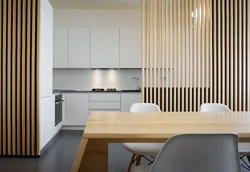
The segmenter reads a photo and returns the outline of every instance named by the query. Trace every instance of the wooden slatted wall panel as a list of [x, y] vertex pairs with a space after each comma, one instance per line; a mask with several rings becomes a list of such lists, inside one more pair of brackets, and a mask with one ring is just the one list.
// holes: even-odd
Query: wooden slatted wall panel
[[[247, 50], [247, 45], [249, 40], [247, 36], [247, 30], [249, 30], [249, 26], [247, 26], [248, 15], [246, 11], [249, 11], [248, 2], [245, 0], [235, 0], [225, 1], [227, 0], [219, 1], [213, 0], [213, 4], [212, 9], [213, 13], [212, 18], [212, 24], [214, 25], [212, 33], [213, 35], [213, 43], [212, 48], [214, 52], [214, 56], [212, 56], [212, 60], [217, 63], [217, 65], [213, 65], [211, 69], [214, 73], [215, 78], [212, 78], [214, 83], [214, 88], [217, 88], [214, 93], [215, 97], [214, 102], [226, 104], [231, 110], [236, 111], [247, 111], [249, 107], [248, 106], [248, 97], [247, 93], [248, 87], [248, 79], [246, 74], [248, 73], [247, 57], [249, 57]], [[217, 19], [217, 26], [215, 23]]]
[[142, 0], [142, 36], [143, 46], [142, 50], [143, 58], [143, 96], [145, 102], [155, 103], [159, 105], [163, 111], [199, 111], [201, 103], [222, 103], [227, 105], [231, 109], [235, 111], [247, 111], [249, 107], [248, 102], [248, 59], [249, 55], [248, 51], [249, 41], [248, 31], [249, 29], [248, 18], [249, 5], [247, 0], [224, 0], [220, 1], [214, 0]]
[[39, 76], [39, 44], [40, 24], [40, 0], [1, 0], [0, 5], [0, 82], [0, 156], [36, 156], [40, 155], [39, 138], [39, 90], [38, 86]]

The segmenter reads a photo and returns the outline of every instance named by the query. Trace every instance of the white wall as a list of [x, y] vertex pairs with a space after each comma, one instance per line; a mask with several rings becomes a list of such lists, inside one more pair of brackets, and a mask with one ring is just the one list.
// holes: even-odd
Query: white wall
[[86, 28], [140, 28], [141, 26], [141, 11], [138, 9], [129, 9], [125, 10], [54, 10], [54, 27], [57, 28], [64, 27], [68, 28], [69, 27], [77, 28], [81, 27]]
[[53, 75], [54, 73], [53, 88], [56, 89], [69, 89], [86, 90], [90, 90], [95, 87], [101, 87], [105, 88], [112, 87], [119, 89], [136, 89], [138, 83], [137, 81], [132, 79], [134, 77], [139, 77], [141, 82], [141, 71], [140, 69], [136, 69], [130, 70], [131, 69], [111, 70], [97, 70], [77, 69], [54, 69]]

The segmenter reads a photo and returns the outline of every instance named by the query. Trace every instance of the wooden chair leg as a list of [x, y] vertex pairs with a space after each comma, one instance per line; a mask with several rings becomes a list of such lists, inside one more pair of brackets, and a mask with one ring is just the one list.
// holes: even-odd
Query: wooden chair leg
[[127, 172], [130, 172], [131, 168], [135, 158], [135, 154], [133, 154], [130, 161], [129, 166], [127, 170]]
[[136, 161], [136, 166], [140, 165], [142, 156], [143, 155], [139, 155]]

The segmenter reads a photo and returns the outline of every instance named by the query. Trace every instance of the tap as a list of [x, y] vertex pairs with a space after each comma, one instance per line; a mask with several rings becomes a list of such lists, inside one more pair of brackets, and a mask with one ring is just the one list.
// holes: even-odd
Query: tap
[[137, 84], [137, 90], [141, 90], [140, 83], [139, 84], [140, 79], [137, 77], [133, 77], [133, 80], [137, 80], [138, 82], [137, 81], [138, 86]]

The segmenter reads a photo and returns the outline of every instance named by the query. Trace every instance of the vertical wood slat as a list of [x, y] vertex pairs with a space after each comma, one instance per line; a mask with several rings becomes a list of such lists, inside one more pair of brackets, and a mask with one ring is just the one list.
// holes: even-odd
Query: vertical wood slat
[[231, 92], [230, 93], [230, 108], [233, 109], [233, 101], [234, 103], [233, 96], [234, 98], [233, 91], [234, 89], [233, 82], [234, 84], [233, 79], [234, 74], [233, 71], [234, 67], [233, 66], [233, 55], [234, 57], [233, 51], [234, 53], [233, 48], [234, 50], [233, 45], [233, 26], [234, 28], [233, 21], [233, 4], [234, 0], [231, 0], [230, 3], [230, 51], [231, 49], [230, 54], [230, 72], [231, 70], [230, 74], [231, 73], [230, 77], [231, 75], [230, 80], [231, 81], [230, 88]]
[[[214, 76], [213, 80], [214, 84], [213, 87], [214, 85], [213, 92], [214, 90], [213, 102], [217, 103], [217, 35], [216, 37], [217, 32], [217, 28], [216, 24], [217, 22], [216, 17], [214, 17], [213, 26], [214, 24], [214, 33], [213, 31], [214, 39], [213, 45], [214, 47], [214, 55], [213, 59], [214, 65], [213, 63], [214, 68], [213, 73], [214, 71]], [[217, 16], [216, 13], [216, 2], [215, 0], [213, 6], [214, 16]]]
[[30, 136], [31, 138], [30, 131], [30, 121], [31, 123], [30, 116], [30, 83], [31, 85], [30, 78], [30, 70], [31, 52], [31, 15], [31, 0], [27, 0], [27, 30], [26, 39], [27, 43], [26, 58], [26, 72], [25, 70], [26, 76], [26, 113], [26, 155], [30, 155]]
[[229, 42], [230, 35], [229, 31], [230, 25], [229, 20], [230, 22], [229, 4], [229, 1], [226, 1], [226, 56], [227, 62], [226, 67], [227, 65], [226, 76], [227, 80], [226, 87], [226, 98], [227, 96], [226, 102], [225, 102], [228, 107], [230, 107], [230, 98], [229, 100], [230, 92], [230, 84], [229, 80], [230, 82], [229, 76], [230, 78], [230, 69], [229, 71], [230, 65], [229, 61], [230, 59], [230, 53], [229, 55], [230, 50], [229, 46], [230, 44], [230, 40]]
[[[246, 4], [246, 0], [243, 0], [243, 35], [242, 33], [243, 41], [243, 59], [242, 63], [243, 71], [243, 80], [242, 85], [243, 83], [242, 92], [242, 96], [243, 100], [246, 100], [246, 26], [247, 28], [246, 23], [246, 11], [247, 7]], [[243, 111], [247, 111], [246, 107], [246, 103], [245, 102], [241, 103], [243, 104]]]
[[238, 68], [237, 64], [238, 52], [238, 36], [237, 38], [238, 31], [237, 26], [238, 28], [238, 0], [235, 0], [235, 4], [234, 5], [235, 9], [233, 10], [235, 10], [234, 17], [234, 110], [237, 111], [238, 111], [237, 104], [238, 104], [237, 99], [237, 84], [238, 86], [237, 79], [237, 74], [238, 76], [237, 72]]
[[189, 108], [189, 104], [191, 103], [188, 103], [189, 99], [188, 98], [188, 88], [190, 88], [190, 77], [188, 71], [190, 57], [189, 54], [190, 49], [189, 40], [190, 37], [189, 33], [191, 29], [190, 28], [190, 21], [189, 23], [191, 11], [190, 9], [189, 2], [190, 1], [192, 0], [188, 0], [184, 2], [186, 3], [185, 6], [185, 10], [186, 14], [185, 12], [186, 19], [185, 36], [186, 52], [185, 51], [186, 61], [186, 77], [185, 75], [186, 79], [186, 92], [185, 96], [186, 96], [185, 102], [186, 106], [186, 110], [187, 112]]
[[7, 31], [7, 37], [8, 35], [7, 42], [7, 78], [7, 137], [7, 154], [10, 155], [11, 153], [11, 57], [11, 48], [12, 24], [12, 2], [9, 0], [8, 1], [7, 7], [8, 11], [7, 24], [8, 22]]
[[[206, 10], [205, 9], [205, 0], [202, 0], [201, 5], [201, 28], [202, 26], [201, 31], [201, 43], [202, 41], [201, 47], [202, 45], [201, 50], [201, 58], [202, 56], [201, 61], [201, 83], [202, 81], [201, 88], [201, 99], [200, 104], [202, 104], [206, 101], [204, 100], [205, 94], [205, 75], [206, 69], [205, 64], [206, 60], [205, 53], [206, 53], [205, 46], [205, 37], [206, 39], [205, 24], [206, 20], [205, 15]], [[198, 106], [199, 110], [200, 110], [200, 105]]]
[[185, 40], [186, 35], [185, 28], [186, 30], [185, 14], [184, 16], [185, 12], [184, 13], [185, 9], [185, 5], [186, 5], [185, 1], [181, 1], [181, 25], [182, 23], [181, 30], [181, 40], [182, 44], [180, 45], [182, 45], [181, 58], [182, 63], [181, 64], [182, 73], [181, 78], [182, 97], [181, 100], [182, 100], [182, 104], [181, 108], [182, 107], [181, 111], [184, 112], [185, 110], [185, 104], [184, 106], [185, 102], [185, 98], [184, 100], [185, 93], [184, 91], [187, 87], [184, 85], [186, 84], [185, 71], [187, 70], [186, 68], [186, 64], [187, 60], [185, 55], [186, 51]]
[[194, 0], [194, 9], [193, 9], [195, 14], [194, 21], [194, 36], [193, 34], [194, 38], [193, 42], [194, 46], [193, 48], [194, 58], [193, 62], [194, 70], [194, 74], [193, 72], [194, 78], [194, 101], [193, 99], [194, 107], [194, 111], [196, 111], [197, 107], [197, 90], [198, 86], [197, 75], [197, 71], [198, 67], [197, 63], [197, 59], [198, 47], [197, 49], [198, 43], [197, 41], [198, 37], [197, 39], [198, 31], [197, 33], [198, 17], [198, 11], [197, 4], [198, 0]]
[[21, 1], [18, 1], [18, 9], [17, 32], [17, 86], [17, 98], [16, 102], [17, 106], [17, 155], [21, 155], [21, 89], [21, 52], [21, 23], [22, 13], [21, 9], [22, 5]]
[[249, 44], [250, 38], [250, 15], [249, 8], [250, 10], [250, 5], [249, 1], [245, 1], [247, 2], [246, 7], [247, 7], [246, 14], [246, 18], [247, 16], [246, 20], [247, 24], [246, 23], [247, 28], [248, 28], [246, 32], [247, 32], [247, 34], [246, 39], [247, 37], [246, 45], [247, 49], [246, 50], [246, 72], [247, 70], [246, 75], [247, 80], [246, 83], [246, 97], [247, 95], [246, 102], [247, 100], [246, 107], [247, 112], [248, 110], [249, 112], [250, 108], [249, 102], [250, 104], [249, 98], [248, 96], [249, 92], [248, 88], [250, 84], [249, 85], [250, 79], [250, 72], [249, 74], [250, 70], [249, 71], [248, 66], [250, 66], [250, 62], [249, 57], [250, 59], [250, 52], [249, 54], [250, 48], [250, 42]]
[[166, 1], [164, 0], [162, 0], [161, 3], [161, 28], [162, 32], [161, 39], [161, 69], [162, 67], [161, 76], [161, 82], [162, 86], [161, 88], [162, 92], [161, 96], [161, 100], [162, 104], [161, 102], [162, 109], [163, 111], [167, 111], [165, 109], [165, 79], [164, 80], [165, 76], [165, 51], [164, 47], [166, 47], [165, 43], [166, 39], [165, 40], [166, 36], [165, 37], [166, 32], [165, 23], [166, 19], [165, 18], [166, 16], [165, 11], [166, 13], [165, 5]]
[[180, 107], [182, 103], [180, 98], [180, 92], [181, 76], [181, 54], [182, 50], [181, 38], [182, 33], [181, 32], [181, 14], [180, 10], [181, 10], [180, 4], [180, 0], [178, 0], [177, 3], [177, 19], [178, 17], [177, 22], [178, 20], [177, 25], [177, 44], [176, 48], [179, 47], [181, 48], [181, 50], [180, 51], [176, 51], [177, 53], [177, 59], [176, 57], [177, 61], [177, 70], [175, 71], [179, 71], [177, 73], [178, 76], [175, 77], [179, 78], [177, 80], [177, 90], [178, 88], [177, 92], [178, 94], [177, 101], [179, 102], [175, 104], [177, 104], [177, 108], [176, 111], [180, 112]]
[[153, 10], [154, 12], [153, 8], [153, 4], [154, 4], [152, 0], [150, 0], [149, 11], [150, 21], [149, 19], [150, 23], [150, 28], [149, 26], [150, 30], [150, 102], [154, 101], [153, 100], [153, 94], [152, 92], [153, 88], [153, 84], [152, 77], [153, 73], [152, 69], [153, 63], [153, 56], [154, 54], [153, 49], [154, 43], [153, 45], [154, 40], [153, 33], [153, 13], [154, 15]]
[[178, 42], [178, 38], [177, 36], [178, 34], [176, 30], [177, 30], [177, 1], [175, 0], [173, 6], [174, 11], [173, 12], [173, 33], [174, 37], [173, 44], [174, 44], [173, 49], [174, 50], [173, 55], [173, 72], [174, 88], [174, 96], [173, 100], [174, 106], [174, 112], [178, 111], [177, 110], [176, 108], [177, 102], [177, 78], [178, 80], [177, 72], [178, 68], [177, 70], [177, 65], [176, 61], [178, 57], [177, 54], [178, 54], [177, 50]]
[[201, 57], [202, 59], [201, 52], [201, 43], [202, 45], [201, 40], [201, 0], [198, 0], [196, 10], [197, 8], [197, 31], [198, 29], [197, 34], [197, 55], [196, 57], [197, 61], [196, 59], [197, 65], [197, 104], [196, 106], [199, 112], [200, 101], [201, 91], [200, 93], [201, 83]]
[[[161, 30], [162, 30], [161, 27], [161, 0], [157, 0], [157, 66], [158, 70], [157, 74], [157, 78], [158, 84], [157, 82], [158, 88], [157, 86], [158, 90], [158, 94], [154, 96], [157, 96], [158, 98], [157, 102], [158, 102], [159, 106], [160, 105], [160, 101], [161, 101], [160, 97], [161, 81], [161, 77], [160, 79], [161, 72], [160, 74], [161, 70], [161, 35], [162, 37]], [[162, 111], [164, 110], [163, 108]]]
[[157, 0], [153, 0], [153, 55], [154, 53], [153, 58], [153, 72], [154, 70], [153, 75], [154, 73], [153, 78], [154, 79], [153, 86], [154, 86], [153, 89], [153, 96], [154, 94], [153, 101], [156, 102], [157, 102], [156, 87], [157, 89], [157, 70], [158, 72], [157, 65], [158, 57], [157, 38]]
[[26, 113], [26, 108], [25, 103], [26, 105], [26, 91], [25, 87], [26, 81], [25, 73], [26, 69], [26, 33], [27, 33], [26, 28], [26, 6], [27, 0], [23, 0], [22, 9], [23, 14], [22, 17], [22, 46], [21, 71], [21, 113], [22, 125], [21, 123], [22, 134], [21, 139], [22, 137], [22, 155], [26, 155], [26, 119], [25, 121]]
[[[190, 100], [189, 99], [190, 104], [190, 110], [192, 113], [193, 109], [193, 33], [192, 29], [193, 30], [192, 28], [195, 26], [193, 25], [192, 24], [193, 19], [192, 16], [190, 16], [190, 26], [189, 24], [190, 30], [190, 38], [189, 36], [190, 40], [189, 44], [190, 46], [189, 50], [190, 52], [190, 64], [189, 62], [190, 66], [190, 96], [189, 94]], [[193, 9], [193, 0], [190, 0], [190, 13]]]
[[[169, 21], [170, 21], [169, 18], [170, 14], [169, 11], [170, 13], [169, 6], [170, 8], [169, 2], [170, 4], [169, 0], [166, 0], [165, 8], [166, 14], [166, 21], [165, 25], [166, 33], [166, 41], [165, 46], [166, 44], [166, 48], [165, 52], [166, 54], [165, 58], [166, 56], [165, 62], [166, 60], [166, 70], [165, 68], [166, 75], [165, 79], [166, 87], [166, 102], [165, 100], [166, 104], [166, 110], [168, 113], [169, 109], [169, 104], [170, 104], [168, 100], [169, 100], [169, 93], [168, 88], [170, 87], [169, 82], [169, 77], [170, 79], [169, 72], [169, 63], [170, 55], [169, 57], [170, 52], [169, 45], [170, 47], [169, 41], [170, 43], [170, 38]], [[170, 91], [171, 93], [171, 90]]]
[[13, 31], [12, 38], [12, 74], [12, 94], [12, 114], [11, 112], [12, 120], [12, 125], [11, 123], [12, 129], [12, 155], [16, 155], [16, 15], [16, 6], [17, 2], [15, 0], [13, 3], [12, 13], [13, 11], [12, 24]]
[[226, 88], [225, 81], [225, 60], [226, 62], [225, 55], [225, 50], [226, 52], [225, 45], [225, 1], [222, 1], [222, 6], [221, 10], [222, 8], [222, 14], [221, 12], [222, 16], [221, 15], [222, 19], [222, 32], [221, 30], [222, 37], [221, 46], [222, 54], [221, 58], [222, 68], [221, 72], [222, 77], [221, 90], [222, 94], [221, 103], [223, 104], [227, 103], [225, 101], [225, 91], [226, 93], [225, 88]]
[[146, 42], [146, 63], [145, 61], [146, 65], [146, 70], [145, 74], [146, 74], [145, 78], [146, 90], [146, 103], [150, 102], [149, 101], [149, 76], [148, 78], [149, 74], [149, 63], [150, 47], [150, 42], [149, 44], [150, 36], [150, 24], [149, 20], [150, 22], [149, 9], [149, 0], [146, 0], [145, 9], [146, 7], [146, 19], [145, 24], [146, 24], [145, 28], [146, 36], [145, 34]]
[[[141, 52], [142, 58], [141, 56], [142, 68], [142, 84], [141, 88], [142, 92], [142, 101], [144, 100], [145, 90], [144, 91], [145, 85], [145, 60], [144, 60], [146, 55], [145, 50], [147, 53], [147, 47], [145, 46], [146, 44], [146, 39], [145, 30], [147, 27], [145, 29], [145, 21], [147, 21], [146, 15], [145, 20], [143, 16], [144, 16], [146, 11], [145, 7], [146, 1], [141, 1], [141, 22], [142, 20], [141, 33], [142, 34], [141, 37], [142, 47]], [[32, 37], [33, 35], [33, 27], [32, 29]], [[33, 10], [32, 13], [33, 15]]]
[[209, 10], [210, 16], [209, 26], [210, 30], [209, 45], [210, 45], [209, 49], [210, 57], [209, 55], [210, 59], [209, 61], [210, 73], [210, 78], [209, 76], [210, 82], [210, 98], [209, 102], [212, 103], [213, 101], [213, 97], [214, 93], [213, 95], [214, 90], [213, 85], [214, 87], [213, 80], [213, 72], [212, 68], [213, 64], [213, 37], [212, 30], [213, 32], [213, 27], [212, 23], [214, 22], [213, 15], [213, 0], [209, 0], [209, 4], [210, 6]]
[[178, 76], [176, 77], [178, 77], [177, 84], [178, 89], [177, 91], [178, 93], [177, 102], [178, 100], [177, 104], [177, 108], [178, 106], [177, 111], [179, 112], [181, 111], [180, 107], [183, 106], [183, 102], [181, 98], [181, 86], [182, 82], [181, 80], [182, 74], [182, 70], [183, 70], [181, 66], [182, 66], [182, 59], [181, 61], [183, 48], [182, 46], [182, 42], [181, 37], [182, 39], [182, 35], [181, 24], [182, 26], [181, 17], [181, 3], [180, 1], [182, 0], [178, 0], [177, 3], [177, 10], [178, 24], [177, 22], [178, 26], [177, 25], [178, 34], [177, 38], [178, 40], [177, 47], [179, 47], [181, 48], [179, 52], [178, 50], [177, 57], [177, 69], [178, 73], [177, 71]]
[[242, 57], [242, 49], [241, 51], [242, 43], [242, 7], [241, 0], [239, 0], [239, 25], [238, 23], [239, 29], [239, 37], [238, 52], [239, 50], [238, 56], [239, 54], [238, 63], [238, 91], [237, 89], [238, 95], [237, 103], [238, 105], [238, 111], [241, 111], [242, 110], [241, 106], [242, 108], [242, 96], [241, 98], [242, 86], [241, 88], [242, 78], [239, 76], [242, 76], [242, 67], [241, 69], [242, 63], [241, 65]]
[[[36, 151], [35, 147], [36, 143], [35, 142], [36, 138], [35, 127], [35, 113], [36, 115], [35, 108], [35, 101], [36, 103], [35, 96], [35, 89], [36, 91], [35, 84], [36, 83], [35, 81], [36, 77], [35, 72], [35, 61], [36, 53], [35, 55], [36, 49], [36, 47], [34, 46], [32, 46], [31, 55], [31, 122], [32, 126], [31, 131], [31, 154], [33, 155], [37, 154]], [[32, 39], [32, 45], [35, 45], [36, 43], [36, 24], [35, 26], [36, 20], [36, 16], [37, 18], [36, 11], [36, 5], [35, 1], [32, 1], [32, 31], [31, 35]]]
[[209, 54], [210, 48], [210, 42], [209, 33], [210, 31], [209, 22], [211, 18], [210, 19], [209, 0], [205, 0], [205, 28], [206, 36], [205, 41], [206, 39], [206, 44], [205, 49], [206, 53], [205, 57], [206, 61], [206, 70], [205, 74], [206, 82], [205, 80], [206, 86], [206, 98], [205, 102], [208, 103], [209, 103], [209, 97], [208, 99], [209, 94], [210, 82], [209, 78], [210, 78], [209, 72], [210, 70], [210, 63], [209, 59], [211, 58], [209, 58], [210, 52]]
[[221, 103], [221, 100], [222, 94], [218, 94], [221, 93], [222, 93], [221, 90], [221, 1], [218, 1], [217, 10], [218, 8], [217, 14], [218, 12], [218, 26], [217, 30], [218, 36], [217, 38], [218, 42], [217, 55], [218, 61], [217, 66], [218, 64], [217, 69], [218, 74], [217, 76], [218, 80], [217, 78], [217, 90], [218, 90], [217, 94], [218, 100], [217, 98], [218, 103]]
[[[0, 105], [1, 105], [2, 105], [2, 100], [3, 96], [1, 95], [3, 95], [2, 90], [2, 57], [3, 59], [2, 52], [3, 52], [2, 47], [2, 32], [3, 30], [2, 25], [2, 21], [3, 15], [2, 17], [2, 12], [3, 4], [2, 6], [3, 1], [1, 1], [0, 4], [0, 11], [1, 9], [0, 16], [0, 81], [1, 79], [0, 88]], [[2, 124], [2, 115], [3, 115], [2, 111], [3, 107], [1, 106], [0, 106], [0, 125], [1, 125], [0, 128], [0, 156], [2, 153], [2, 145], [3, 139], [2, 135], [3, 137]]]
[[6, 43], [7, 39], [6, 35], [7, 25], [7, 0], [3, 0], [3, 36], [2, 49], [3, 53], [2, 70], [2, 84], [3, 82], [2, 89], [2, 93], [3, 91], [2, 97], [3, 95], [2, 102], [2, 114], [3, 134], [2, 138], [3, 142], [3, 155], [7, 155], [7, 144], [6, 146], [7, 140], [7, 129], [6, 122], [7, 124], [6, 115], [6, 91], [6, 72], [7, 74], [6, 67], [6, 54], [7, 56], [6, 47]]
[[35, 97], [36, 101], [36, 113], [34, 114], [32, 114], [36, 116], [36, 122], [35, 120], [36, 126], [34, 129], [36, 130], [36, 145], [35, 143], [36, 149], [36, 155], [40, 155], [40, 119], [38, 115], [36, 115], [40, 113], [40, 92], [37, 90], [40, 90], [40, 82], [39, 78], [40, 64], [40, 57], [39, 59], [40, 51], [40, 26], [41, 2], [42, 1], [38, 0], [36, 2], [36, 39], [36, 53], [35, 70], [35, 88], [36, 92]]
[[170, 0], [170, 4], [169, 8], [170, 13], [169, 17], [170, 21], [169, 25], [170, 29], [170, 58], [169, 56], [170, 60], [169, 59], [170, 66], [169, 70], [170, 80], [170, 103], [169, 101], [170, 107], [170, 112], [172, 112], [173, 108], [173, 88], [172, 90], [173, 82], [173, 68], [172, 66], [173, 62], [172, 58], [173, 60], [173, 39], [174, 41], [173, 34], [173, 21], [172, 23], [173, 19], [173, 9], [172, 11], [173, 4], [173, 0]]

